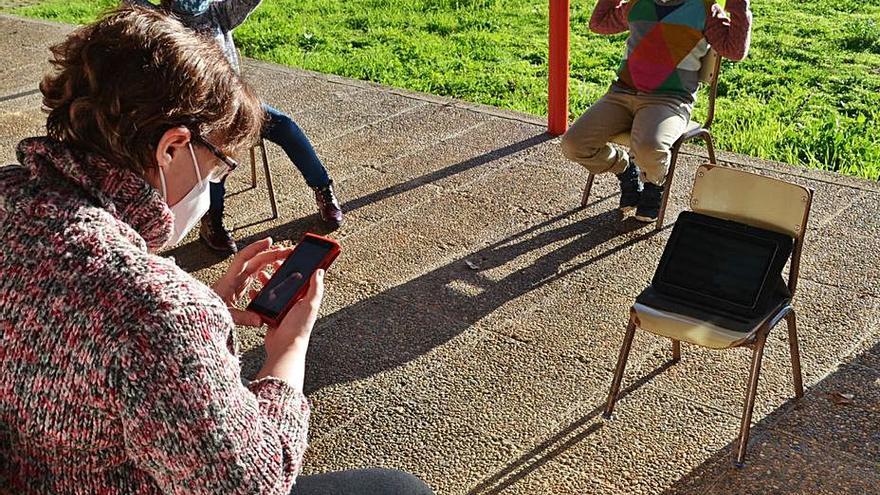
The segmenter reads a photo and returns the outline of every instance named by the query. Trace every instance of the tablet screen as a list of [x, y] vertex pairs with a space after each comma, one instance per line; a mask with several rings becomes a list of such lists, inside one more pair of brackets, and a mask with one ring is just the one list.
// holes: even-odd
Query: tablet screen
[[661, 276], [663, 283], [694, 293], [699, 296], [719, 300], [745, 308], [753, 308], [756, 304], [763, 284], [775, 255], [777, 247], [772, 241], [744, 233], [703, 224], [688, 224], [676, 234], [668, 260]]

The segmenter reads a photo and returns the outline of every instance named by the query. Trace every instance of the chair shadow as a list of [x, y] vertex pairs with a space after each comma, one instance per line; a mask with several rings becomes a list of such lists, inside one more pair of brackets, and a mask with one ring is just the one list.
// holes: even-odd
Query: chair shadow
[[[607, 211], [584, 220], [565, 223], [576, 212], [565, 213], [456, 260], [402, 284], [343, 308], [325, 318], [312, 335], [305, 389], [310, 393], [331, 385], [362, 379], [404, 364], [445, 343], [506, 303], [537, 289], [572, 272], [574, 268], [560, 269], [562, 265], [616, 237], [648, 227], [632, 218], [622, 221], [618, 211]], [[566, 243], [498, 280], [492, 280], [484, 275], [485, 270], [504, 265], [536, 249], [555, 243]], [[656, 234], [653, 228], [576, 265], [582, 267], [600, 260]], [[263, 347], [256, 347], [242, 356], [243, 375], [251, 376], [257, 371], [264, 355]], [[476, 295], [450, 288], [457, 284], [478, 288]], [[477, 259], [477, 270], [465, 262]], [[553, 229], [557, 221], [564, 224]]]
[[[493, 161], [525, 150], [555, 138], [547, 133], [541, 133], [507, 145], [418, 177], [413, 178], [378, 191], [347, 201], [341, 205], [343, 211], [349, 213], [372, 204], [487, 164]], [[321, 223], [316, 213], [279, 225], [239, 239], [238, 243], [240, 248], [270, 235], [274, 239], [299, 239], [305, 231], [325, 235], [333, 232]], [[177, 247], [162, 254], [175, 258], [181, 268], [189, 272], [199, 271], [222, 261], [225, 257], [214, 253], [200, 242], [195, 241]], [[272, 221], [267, 219], [240, 226], [236, 226], [235, 230], [242, 230]], [[247, 184], [242, 189], [231, 192], [227, 197], [240, 194], [254, 188]]]
[[409, 191], [422, 186], [430, 184], [475, 168], [496, 160], [522, 151], [550, 140], [556, 137], [546, 133], [542, 133], [482, 154], [418, 177], [403, 182], [346, 202], [342, 206], [344, 211], [354, 211], [376, 202], [384, 200]]
[[[771, 485], [773, 494], [836, 493], [854, 479], [856, 484], [865, 471], [876, 465], [880, 426], [875, 420], [880, 407], [880, 392], [864, 393], [873, 383], [880, 383], [880, 342], [807, 390], [802, 400], [790, 399], [752, 426], [748, 453], [744, 467], [734, 466], [733, 456], [737, 446], [736, 438], [663, 491], [663, 495], [705, 494], [714, 488], [723, 487], [722, 493], [770, 493]], [[467, 495], [492, 495], [500, 493], [525, 478], [601, 429], [606, 421], [598, 417], [604, 409], [604, 403], [598, 405], [583, 417], [571, 423], [482, 481], [469, 491]], [[622, 390], [620, 397], [625, 397], [669, 369], [674, 363], [670, 360]], [[838, 480], [833, 479], [834, 472], [843, 473]], [[810, 448], [803, 445], [810, 441], [815, 442]], [[678, 366], [687, 366], [686, 357]]]
[[[877, 466], [880, 454], [880, 424], [876, 421], [880, 410], [880, 394], [875, 390], [880, 381], [880, 343], [877, 343], [806, 390], [804, 397], [798, 400], [792, 397], [752, 426], [747, 456], [743, 467], [736, 467], [733, 457], [738, 443], [736, 438], [663, 491], [663, 495], [701, 494], [715, 487], [724, 486], [724, 493], [768, 493], [771, 485], [773, 494], [834, 493], [867, 493], [871, 491], [846, 484], [872, 483], [859, 478], [865, 474], [865, 466]], [[880, 479], [879, 471], [874, 471], [874, 483]], [[851, 393], [852, 399], [845, 399]]]
[[[525, 478], [533, 472], [598, 431], [603, 427], [605, 420], [598, 419], [606, 404], [602, 403], [580, 418], [574, 421], [497, 472], [484, 480], [467, 493], [470, 495], [493, 495], [501, 493], [517, 482]], [[674, 363], [670, 360], [622, 390], [619, 395], [619, 399], [625, 397], [650, 381], [671, 367]]]

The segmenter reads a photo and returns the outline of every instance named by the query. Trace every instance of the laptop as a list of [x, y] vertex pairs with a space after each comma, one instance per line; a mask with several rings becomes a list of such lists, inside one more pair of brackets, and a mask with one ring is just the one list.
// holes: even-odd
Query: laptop
[[635, 300], [649, 306], [709, 321], [730, 329], [746, 332], [752, 330], [768, 313], [791, 297], [782, 277], [782, 271], [793, 250], [793, 239], [785, 234], [692, 212], [682, 212], [678, 218], [649, 287]]

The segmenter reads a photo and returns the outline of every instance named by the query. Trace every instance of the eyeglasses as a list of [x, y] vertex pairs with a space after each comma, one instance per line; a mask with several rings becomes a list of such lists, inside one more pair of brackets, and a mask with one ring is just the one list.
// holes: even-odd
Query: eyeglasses
[[238, 167], [238, 163], [204, 138], [197, 133], [192, 131], [191, 130], [192, 140], [205, 147], [221, 161], [222, 165], [214, 168], [208, 177], [210, 182], [220, 182], [236, 168]]

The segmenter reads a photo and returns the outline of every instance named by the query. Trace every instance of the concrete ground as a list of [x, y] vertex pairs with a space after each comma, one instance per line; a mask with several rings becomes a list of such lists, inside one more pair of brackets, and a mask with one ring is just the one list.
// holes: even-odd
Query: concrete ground
[[[349, 222], [332, 235], [342, 243], [343, 254], [329, 273], [323, 315], [314, 331], [306, 388], [314, 406], [306, 473], [369, 466], [387, 466], [413, 471], [443, 494], [722, 493], [764, 494], [877, 493], [880, 482], [880, 279], [880, 189], [879, 184], [723, 153], [723, 163], [813, 187], [816, 191], [797, 299], [807, 396], [794, 403], [785, 331], [772, 331], [766, 350], [747, 467], [733, 468], [730, 456], [738, 429], [749, 359], [748, 350], [717, 352], [684, 345], [682, 362], [671, 367], [669, 342], [638, 332], [615, 419], [605, 422], [600, 415], [633, 297], [648, 283], [670, 229], [660, 233], [617, 217], [614, 180], [600, 178], [588, 208], [578, 208], [586, 172], [561, 158], [557, 140], [546, 135], [541, 121], [529, 116], [371, 84], [249, 61], [245, 73], [266, 101], [290, 113], [308, 133], [336, 181]], [[21, 137], [43, 133], [37, 84], [51, 42], [61, 39], [70, 27], [0, 16], [0, 163], [14, 162], [13, 146]], [[247, 171], [232, 179], [227, 219], [242, 244], [270, 235], [278, 240], [295, 239], [305, 231], [320, 231], [309, 189], [275, 146], [268, 149], [282, 217], [270, 222], [264, 177], [250, 190]], [[190, 237], [169, 254], [207, 283], [217, 278], [227, 264]], [[692, 147], [681, 159], [669, 211], [669, 223], [685, 205], [695, 167], [706, 160], [700, 149]], [[261, 361], [261, 331], [241, 329], [247, 347], [242, 361], [246, 374], [255, 372]]]

